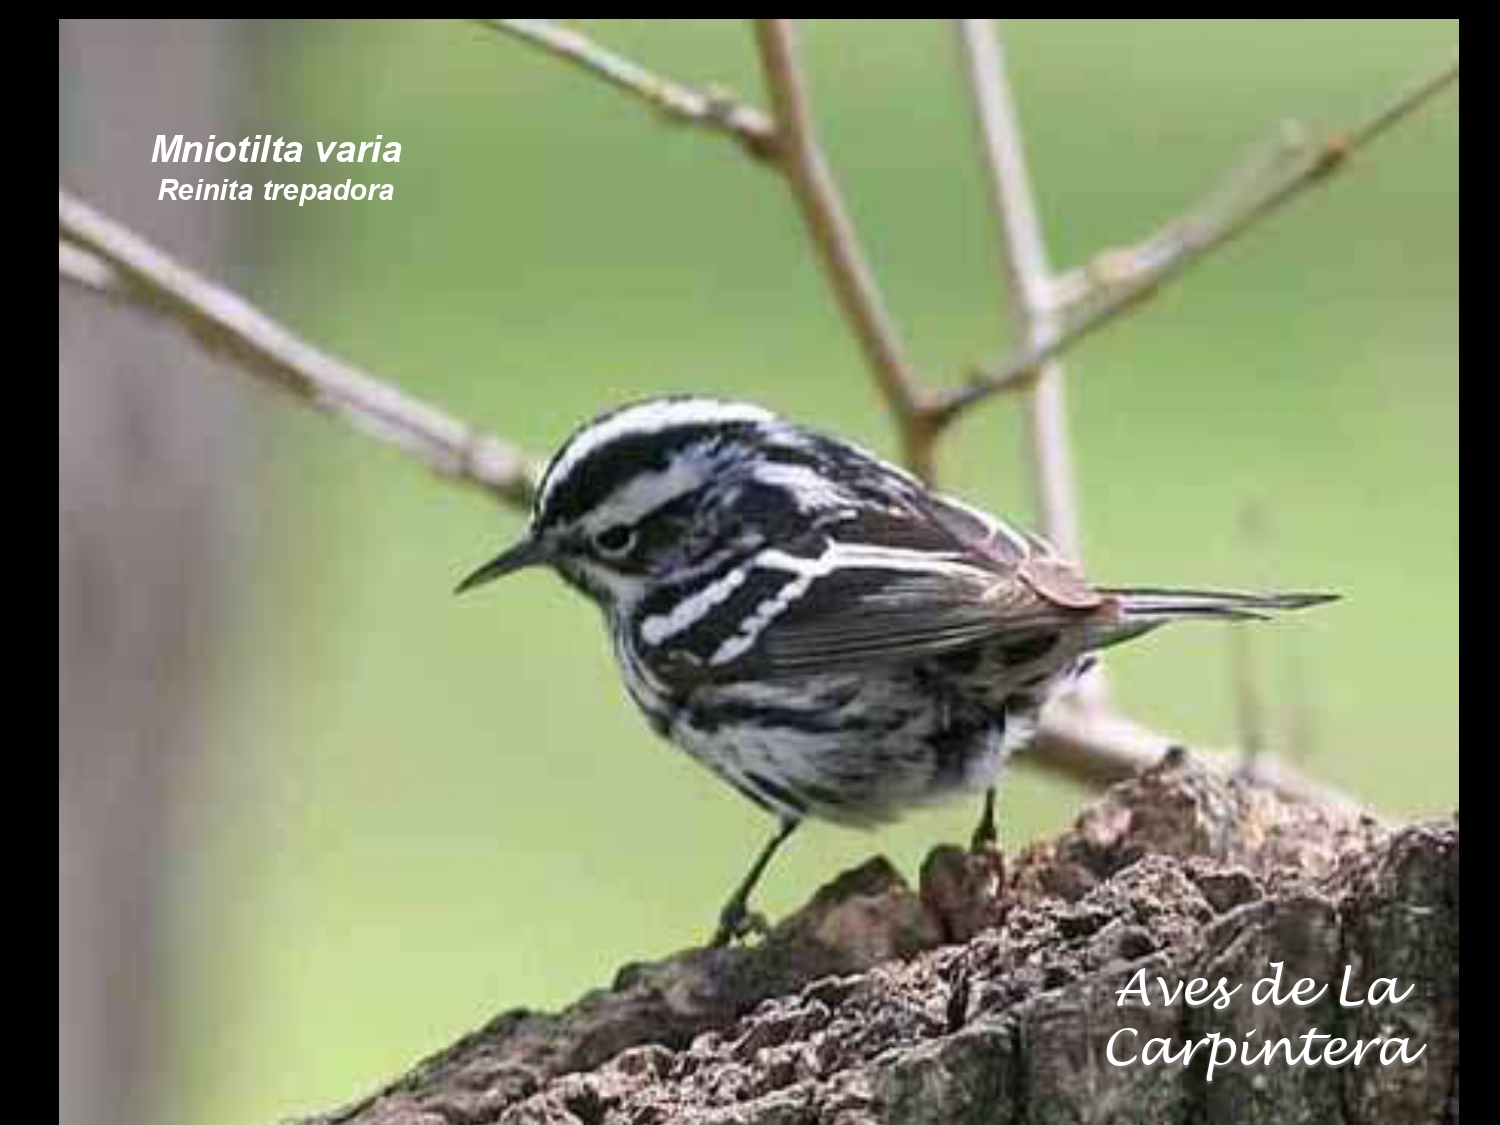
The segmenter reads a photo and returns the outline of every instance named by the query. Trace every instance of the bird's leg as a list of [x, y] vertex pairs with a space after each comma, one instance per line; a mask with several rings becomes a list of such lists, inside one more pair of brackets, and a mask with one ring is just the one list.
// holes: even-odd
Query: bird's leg
[[800, 822], [795, 820], [783, 820], [775, 835], [760, 851], [751, 867], [721, 912], [718, 926], [710, 944], [715, 947], [722, 947], [753, 932], [764, 931], [767, 927], [764, 918], [748, 910], [749, 897], [777, 850], [792, 834]]
[[986, 790], [980, 819], [973, 832], [971, 839], [971, 852], [978, 853], [997, 851], [998, 837], [995, 813], [996, 789], [992, 786]]
[[997, 902], [1004, 900], [1006, 892], [1006, 875], [1004, 855], [999, 846], [995, 812], [996, 794], [994, 786], [986, 790], [980, 819], [971, 837], [971, 857], [986, 874], [989, 895]]

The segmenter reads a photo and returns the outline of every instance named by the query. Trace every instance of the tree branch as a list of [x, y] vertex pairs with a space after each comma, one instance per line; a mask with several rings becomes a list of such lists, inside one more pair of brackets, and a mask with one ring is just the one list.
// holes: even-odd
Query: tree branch
[[[991, 188], [992, 206], [1002, 231], [998, 249], [1009, 281], [1018, 335], [1030, 348], [1056, 334], [1059, 324], [1054, 310], [1051, 270], [1027, 165], [1022, 138], [999, 39], [989, 19], [962, 19], [955, 21]], [[1055, 358], [1041, 365], [1031, 386], [1029, 402], [1032, 460], [1038, 514], [1044, 534], [1069, 558], [1083, 560], [1076, 484], [1067, 425], [1063, 367]]]
[[[1182, 743], [1112, 712], [1082, 706], [1062, 700], [1048, 708], [1044, 728], [1031, 748], [1021, 752], [1018, 761], [1035, 765], [1091, 789], [1100, 789], [1127, 779], [1158, 764]], [[1264, 752], [1248, 757], [1240, 750], [1205, 750], [1193, 748], [1193, 756], [1221, 778], [1250, 778], [1284, 799], [1296, 802], [1315, 802], [1363, 811], [1367, 805], [1330, 785], [1310, 779], [1282, 756]]]
[[736, 140], [754, 159], [769, 162], [775, 160], [775, 132], [764, 114], [719, 90], [702, 91], [667, 79], [606, 48], [580, 32], [548, 20], [524, 19], [479, 19], [475, 22], [530, 44], [639, 99], [675, 121], [716, 130]]
[[96, 291], [102, 295], [114, 297], [126, 297], [124, 287], [114, 269], [94, 255], [68, 242], [59, 240], [60, 278], [76, 285]]
[[1138, 306], [1198, 262], [1281, 209], [1286, 204], [1348, 166], [1351, 157], [1458, 82], [1460, 63], [1457, 59], [1396, 95], [1365, 119], [1316, 143], [1302, 140], [1279, 144], [1253, 177], [1238, 173], [1203, 205], [1129, 248], [1102, 253], [1091, 264], [1062, 276], [1054, 286], [1054, 299], [1067, 313], [1051, 333], [1035, 340], [1005, 361], [978, 368], [969, 384], [938, 395], [932, 409], [934, 424], [941, 429], [970, 407], [996, 394], [1026, 389], [1036, 383], [1046, 363], [1097, 329]]
[[538, 476], [536, 466], [517, 449], [317, 349], [230, 292], [183, 268], [149, 243], [60, 189], [60, 264], [60, 276], [83, 287], [140, 304], [185, 329], [204, 347], [235, 359], [246, 370], [316, 408], [417, 458], [441, 475], [480, 487], [501, 501], [520, 508], [528, 505]]
[[756, 20], [756, 37], [774, 120], [726, 97], [703, 93], [664, 79], [576, 32], [547, 20], [487, 20], [478, 21], [544, 50], [655, 106], [672, 118], [727, 130], [754, 158], [777, 167], [786, 178], [827, 278], [860, 346], [895, 423], [905, 463], [929, 482], [934, 476], [935, 432], [928, 397], [922, 390], [816, 134], [794, 28], [790, 20]]
[[[998, 248], [1009, 282], [1018, 336], [1031, 348], [1056, 335], [1059, 325], [1053, 294], [1053, 280], [1025, 154], [1022, 133], [997, 31], [987, 19], [958, 19], [957, 30], [991, 189], [992, 206], [1002, 234]], [[1068, 557], [1081, 563], [1083, 556], [1077, 485], [1067, 418], [1064, 369], [1056, 358], [1041, 364], [1029, 389], [1028, 405], [1032, 477], [1037, 513], [1044, 534]], [[1074, 688], [1078, 699], [1092, 707], [1103, 708], [1108, 697], [1103, 662]]]
[[793, 22], [786, 19], [758, 19], [754, 28], [776, 128], [781, 140], [781, 163], [823, 268], [897, 424], [906, 464], [929, 482], [934, 476], [934, 431], [927, 418], [926, 399], [900, 337], [816, 135]]

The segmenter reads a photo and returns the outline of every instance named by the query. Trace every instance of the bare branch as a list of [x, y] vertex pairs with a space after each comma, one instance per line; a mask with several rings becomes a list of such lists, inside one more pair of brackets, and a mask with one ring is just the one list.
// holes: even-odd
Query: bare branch
[[[1018, 334], [1031, 348], [1056, 334], [1059, 326], [1053, 308], [1051, 271], [1024, 151], [1021, 128], [1015, 110], [998, 35], [987, 19], [959, 19], [958, 32], [991, 187], [992, 205], [1002, 230], [999, 250], [1010, 284]], [[1030, 409], [1034, 482], [1042, 531], [1068, 556], [1081, 561], [1082, 555], [1075, 482], [1067, 430], [1062, 365], [1054, 359], [1042, 364], [1031, 387]]]
[[605, 48], [582, 33], [547, 20], [523, 19], [478, 19], [478, 22], [536, 47], [647, 103], [671, 120], [715, 130], [735, 139], [752, 157], [769, 163], [775, 159], [776, 133], [764, 113], [719, 90], [698, 90], [655, 74], [626, 57]]
[[786, 19], [758, 19], [754, 28], [781, 149], [781, 162], [809, 234], [845, 316], [853, 328], [880, 389], [897, 423], [907, 465], [925, 479], [933, 478], [933, 431], [915, 368], [910, 361], [819, 142], [813, 120], [793, 22]]
[[[959, 19], [957, 29], [991, 189], [992, 205], [1001, 229], [999, 251], [1010, 285], [1018, 336], [1031, 348], [1057, 334], [1059, 321], [1054, 310], [1053, 282], [1045, 243], [999, 37], [989, 19]], [[1030, 461], [1038, 516], [1043, 532], [1066, 557], [1083, 560], [1077, 486], [1068, 427], [1063, 366], [1055, 358], [1038, 366], [1028, 400], [1031, 442]], [[1105, 702], [1106, 689], [1102, 665], [1076, 686], [1080, 699], [1097, 708]]]
[[[1267, 694], [1260, 638], [1249, 622], [1230, 622], [1224, 630], [1228, 648], [1228, 671], [1234, 702], [1238, 746], [1247, 759], [1257, 757], [1267, 745]], [[1261, 564], [1254, 569], [1262, 571], [1254, 584], [1261, 588], [1274, 589], [1278, 585], [1270, 563], [1272, 551], [1272, 519], [1268, 508], [1258, 496], [1243, 504], [1238, 520], [1242, 556]], [[1275, 637], [1283, 641], [1297, 632], [1294, 628], [1275, 631]], [[1296, 742], [1286, 741], [1282, 745], [1296, 750]]]
[[1314, 143], [1303, 140], [1281, 144], [1253, 183], [1245, 183], [1243, 172], [1233, 178], [1228, 189], [1215, 192], [1207, 203], [1130, 248], [1103, 253], [1093, 263], [1063, 276], [1055, 286], [1054, 299], [1069, 312], [1050, 334], [1037, 339], [1003, 362], [977, 369], [969, 384], [939, 395], [933, 407], [933, 423], [940, 428], [974, 405], [996, 394], [1024, 389], [1036, 383], [1044, 364], [1103, 325], [1136, 307], [1186, 270], [1349, 164], [1349, 158], [1459, 81], [1459, 61], [1455, 59], [1435, 73], [1401, 92], [1352, 128]]
[[1413, 83], [1383, 107], [1350, 129], [1341, 147], [1333, 137], [1326, 146], [1325, 158], [1338, 162], [1377, 138], [1391, 128], [1419, 110], [1449, 87], [1458, 84], [1460, 58], [1455, 54], [1451, 62]]
[[71, 282], [140, 304], [190, 332], [201, 345], [233, 358], [247, 370], [323, 412], [422, 461], [443, 476], [478, 486], [509, 506], [527, 506], [537, 477], [534, 464], [515, 448], [316, 349], [233, 294], [186, 269], [125, 228], [60, 189], [60, 257], [60, 275]]
[[1265, 745], [1265, 712], [1260, 674], [1252, 628], [1247, 623], [1237, 622], [1227, 626], [1229, 671], [1235, 706], [1235, 714], [1240, 752], [1248, 759], [1254, 759], [1263, 752]]
[[[1091, 788], [1100, 788], [1124, 780], [1160, 762], [1163, 756], [1183, 743], [1112, 713], [1084, 708], [1061, 701], [1048, 709], [1045, 722], [1031, 746], [1018, 759], [1044, 768], [1050, 773], [1064, 776]], [[1266, 752], [1248, 759], [1241, 751], [1204, 751], [1194, 748], [1193, 754], [1223, 776], [1244, 776], [1268, 787], [1288, 800], [1318, 802], [1363, 809], [1367, 806], [1335, 788], [1309, 779], [1283, 758]]]
[[756, 158], [778, 168], [787, 179], [821, 263], [843, 311], [857, 337], [879, 389], [893, 417], [906, 463], [927, 480], [933, 477], [935, 432], [927, 396], [923, 393], [817, 137], [791, 20], [757, 20], [757, 40], [775, 121], [735, 101], [679, 85], [654, 74], [576, 32], [546, 20], [486, 20], [480, 22], [540, 48], [655, 106], [672, 118], [727, 130]]
[[119, 296], [123, 293], [116, 272], [106, 263], [97, 257], [66, 241], [59, 241], [60, 278], [108, 296]]

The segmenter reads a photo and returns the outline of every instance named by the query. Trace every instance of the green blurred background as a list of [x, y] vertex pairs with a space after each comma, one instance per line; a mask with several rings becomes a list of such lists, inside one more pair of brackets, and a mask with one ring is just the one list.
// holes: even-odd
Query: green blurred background
[[[263, 1123], [351, 1098], [509, 1005], [555, 1006], [608, 979], [616, 965], [695, 942], [767, 829], [759, 813], [653, 738], [623, 695], [593, 609], [541, 573], [456, 601], [453, 580], [520, 529], [520, 519], [335, 426], [257, 395], [258, 475], [244, 611], [213, 734], [222, 763], [191, 797], [199, 839], [174, 931], [169, 1032], [157, 1122]], [[401, 164], [268, 166], [288, 179], [393, 181], [392, 203], [234, 204], [255, 230], [247, 296], [315, 341], [536, 451], [550, 450], [583, 418], [632, 396], [689, 390], [747, 397], [892, 452], [891, 433], [778, 179], [720, 140], [667, 124], [575, 71], [470, 23], [288, 23], [260, 30], [243, 131], [302, 139], [400, 140]], [[1458, 803], [1458, 107], [1453, 95], [1372, 148], [1354, 167], [1068, 357], [1089, 569], [1112, 582], [1293, 586], [1342, 590], [1344, 603], [1256, 638], [1275, 735], [1312, 772], [1403, 818], [1450, 811]], [[1350, 122], [1457, 49], [1458, 20], [1003, 20], [1045, 223], [1057, 263], [1074, 264], [1183, 210], [1292, 115], [1322, 127]], [[1008, 344], [996, 243], [949, 21], [813, 20], [806, 31], [819, 121], [893, 305], [929, 378], [947, 381]], [[1110, 657], [1118, 695], [1133, 715], [1205, 745], [1236, 737], [1226, 634], [1186, 627]], [[761, 100], [743, 21], [584, 21], [601, 40], [682, 80], [721, 83]], [[815, 828], [790, 848], [764, 885], [764, 907], [785, 912], [838, 870], [880, 849], [910, 870], [929, 844], [965, 834], [974, 809], [928, 812], [876, 837]], [[967, 499], [1030, 519], [1018, 405], [997, 400], [960, 422], [943, 454], [944, 483]], [[1084, 794], [1020, 768], [1003, 796], [1003, 838], [1014, 847], [1068, 823]], [[1246, 535], [1248, 510], [1264, 512], [1269, 531]]]

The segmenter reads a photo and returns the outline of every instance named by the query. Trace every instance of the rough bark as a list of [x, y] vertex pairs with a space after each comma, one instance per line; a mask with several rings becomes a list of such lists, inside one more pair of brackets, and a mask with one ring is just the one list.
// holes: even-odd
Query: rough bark
[[[653, 964], [626, 966], [613, 983], [558, 1014], [508, 1011], [369, 1098], [302, 1125], [653, 1125], [670, 1122], [764, 1125], [971, 1122], [1315, 1122], [1341, 1124], [1458, 1121], [1458, 822], [1390, 829], [1347, 809], [1285, 803], [1247, 782], [1223, 781], [1176, 753], [1087, 808], [1071, 831], [1018, 857], [997, 900], [994, 864], [952, 848], [937, 848], [923, 866], [919, 893], [879, 858], [841, 876], [753, 948], [686, 951]], [[1427, 1048], [1412, 1065], [1227, 1066], [1206, 1080], [1206, 1050], [1189, 1066], [1110, 1066], [1104, 1048], [1111, 1033], [1126, 1026], [1182, 1043], [1216, 1032], [1252, 1045], [1317, 1029], [1350, 1039], [1402, 1035]], [[1172, 983], [1198, 976], [1246, 984], [1226, 1010], [1177, 1004], [1118, 1008], [1115, 993], [1141, 968]], [[1251, 1005], [1248, 993], [1281, 960], [1288, 983], [1306, 976], [1331, 987], [1312, 1007]], [[1362, 996], [1376, 977], [1396, 977], [1413, 992], [1398, 1006], [1345, 1008], [1337, 1001], [1345, 965], [1352, 966], [1350, 996]]]

